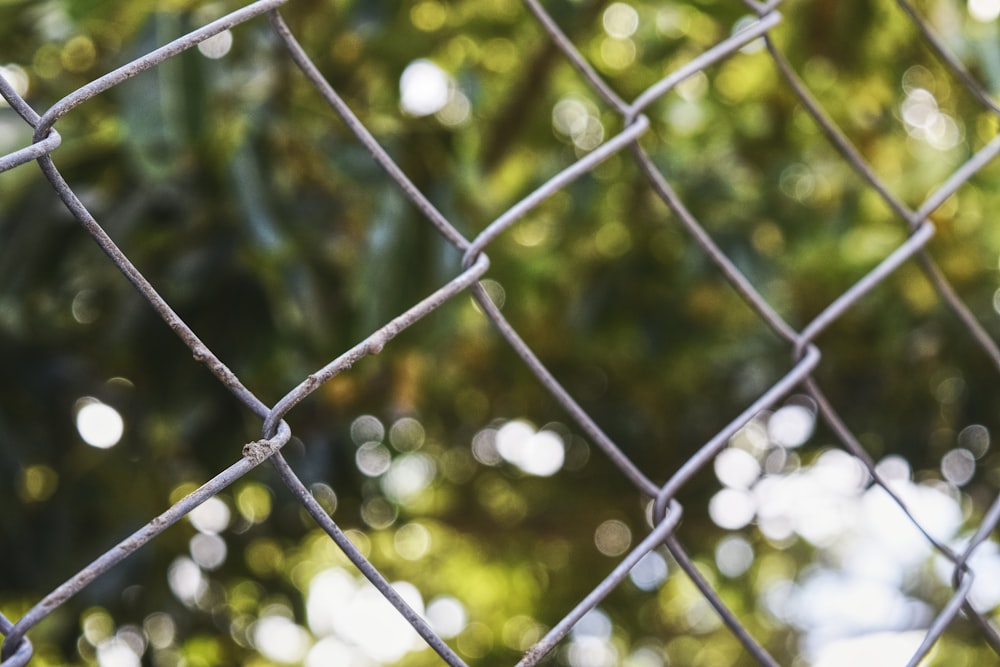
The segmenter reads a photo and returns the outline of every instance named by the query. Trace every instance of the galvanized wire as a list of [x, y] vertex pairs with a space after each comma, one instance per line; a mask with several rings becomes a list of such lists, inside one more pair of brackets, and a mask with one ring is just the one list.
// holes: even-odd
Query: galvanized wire
[[[1000, 498], [995, 500], [963, 552], [957, 553], [934, 538], [877, 470], [873, 460], [812, 376], [823, 360], [817, 337], [904, 264], [911, 263], [921, 269], [986, 359], [1000, 371], [1000, 348], [955, 291], [925, 248], [936, 228], [928, 218], [951, 195], [1000, 153], [1000, 137], [989, 142], [940, 184], [915, 211], [906, 206], [881, 179], [809, 91], [769, 35], [783, 20], [775, 2], [744, 2], [759, 19], [675, 69], [629, 101], [619, 96], [537, 0], [524, 0], [529, 12], [586, 84], [622, 120], [622, 131], [556, 174], [469, 239], [431, 203], [337, 93], [277, 11], [286, 0], [263, 0], [250, 4], [146, 54], [70, 93], [42, 114], [35, 110], [0, 76], [0, 94], [33, 131], [33, 142], [0, 158], [0, 174], [36, 160], [55, 193], [116, 266], [199, 361], [261, 421], [261, 439], [244, 445], [243, 457], [73, 575], [13, 622], [0, 614], [0, 667], [28, 664], [34, 650], [26, 634], [62, 604], [185, 515], [268, 459], [292, 495], [349, 559], [449, 666], [465, 664], [420, 614], [410, 607], [313, 497], [279, 450], [293, 437], [284, 417], [316, 389], [367, 355], [378, 354], [394, 337], [458, 295], [469, 293], [521, 361], [638, 493], [655, 502], [650, 533], [575, 607], [553, 622], [552, 629], [523, 655], [519, 665], [533, 665], [551, 652], [579, 620], [622, 582], [636, 563], [653, 549], [666, 549], [749, 653], [762, 665], [778, 665], [697, 569], [675, 532], [683, 511], [676, 494], [710, 464], [739, 429], [797, 389], [813, 397], [819, 414], [844, 448], [863, 463], [873, 483], [887, 492], [942, 559], [952, 562], [954, 595], [938, 612], [908, 664], [918, 665], [960, 613], [971, 619], [989, 645], [1000, 654], [1000, 634], [988, 618], [974, 609], [967, 599], [975, 576], [968, 559], [1000, 523]], [[231, 27], [264, 17], [291, 60], [391, 180], [447, 242], [463, 255], [461, 270], [439, 288], [306, 377], [272, 406], [262, 401], [205, 345], [121, 250], [58, 171], [50, 156], [62, 145], [56, 125], [68, 112], [141, 72], [153, 68]], [[753, 311], [787, 346], [791, 365], [786, 374], [673, 471], [642, 471], [585, 411], [502, 314], [479, 281], [489, 271], [488, 247], [543, 201], [614, 155], [631, 156], [650, 188], [672, 212], [684, 230]], [[842, 158], [897, 216], [907, 231], [906, 239], [806, 325], [793, 328], [719, 246], [671, 185], [640, 142], [651, 125], [642, 112], [686, 79], [729, 57], [756, 39], [762, 39], [779, 75]], [[914, 23], [930, 48], [989, 113], [1000, 114], [1000, 108], [911, 5], [899, 0], [901, 11]]]

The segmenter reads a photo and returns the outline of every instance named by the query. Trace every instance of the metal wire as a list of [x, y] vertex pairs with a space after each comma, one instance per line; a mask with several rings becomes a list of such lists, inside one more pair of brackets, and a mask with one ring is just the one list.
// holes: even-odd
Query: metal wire
[[[797, 390], [812, 396], [819, 413], [844, 448], [864, 464], [873, 483], [886, 491], [942, 559], [952, 563], [954, 596], [938, 613], [908, 664], [918, 665], [960, 613], [973, 620], [987, 643], [1000, 653], [1000, 634], [987, 617], [975, 611], [967, 598], [975, 575], [968, 560], [1000, 523], [1000, 499], [994, 501], [967, 547], [958, 554], [931, 536], [876, 468], [871, 457], [825, 395], [813, 375], [823, 360], [817, 337], [906, 262], [920, 268], [988, 361], [1000, 371], [1000, 348], [960, 298], [925, 249], [936, 228], [928, 218], [952, 194], [1000, 153], [1000, 137], [991, 141], [955, 171], [914, 211], [905, 205], [878, 176], [809, 91], [770, 36], [783, 22], [774, 2], [745, 1], [759, 19], [673, 70], [628, 102], [615, 92], [537, 0], [524, 0], [529, 12], [586, 84], [622, 120], [622, 131], [555, 175], [469, 240], [424, 196], [328, 82], [277, 11], [287, 0], [263, 0], [250, 4], [146, 54], [72, 92], [43, 113], [36, 112], [1, 75], [0, 94], [34, 132], [31, 144], [0, 157], [0, 174], [35, 160], [69, 211], [184, 344], [241, 403], [262, 420], [262, 439], [245, 445], [243, 457], [72, 576], [13, 622], [0, 614], [0, 667], [28, 664], [34, 650], [26, 635], [54, 610], [199, 505], [268, 459], [290, 492], [344, 554], [448, 665], [465, 664], [419, 613], [412, 609], [321, 507], [279, 451], [293, 436], [284, 418], [316, 389], [367, 355], [378, 354], [397, 335], [460, 294], [470, 293], [513, 351], [618, 471], [647, 499], [655, 501], [651, 532], [573, 609], [524, 654], [518, 665], [533, 665], [552, 651], [578, 620], [616, 588], [644, 555], [657, 548], [668, 551], [738, 640], [761, 665], [778, 665], [694, 565], [675, 532], [683, 511], [676, 494], [713, 460], [734, 434], [757, 415]], [[153, 68], [229, 28], [265, 17], [289, 57], [397, 187], [451, 246], [464, 255], [461, 271], [429, 295], [305, 378], [271, 407], [258, 398], [185, 323], [124, 254], [55, 167], [50, 155], [62, 144], [56, 125], [68, 112], [141, 72]], [[502, 314], [478, 281], [489, 272], [488, 247], [544, 200], [614, 155], [631, 156], [652, 191], [665, 203], [688, 234], [759, 318], [787, 344], [792, 368], [674, 471], [657, 471], [667, 482], [654, 483], [656, 475], [642, 471], [579, 405]], [[692, 214], [649, 155], [650, 147], [639, 142], [651, 125], [642, 112], [691, 76], [729, 57], [756, 39], [762, 39], [778, 73], [845, 162], [878, 194], [906, 227], [907, 239], [806, 325], [797, 328], [785, 321]], [[930, 48], [989, 113], [1000, 114], [1000, 108], [908, 3], [898, 0], [902, 12], [914, 23]]]

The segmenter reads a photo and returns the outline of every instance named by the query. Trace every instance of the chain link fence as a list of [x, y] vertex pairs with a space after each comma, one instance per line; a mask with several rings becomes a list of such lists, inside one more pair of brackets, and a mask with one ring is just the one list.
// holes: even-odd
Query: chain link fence
[[[621, 118], [624, 129], [585, 154], [469, 238], [422, 193], [326, 79], [281, 16], [280, 9], [287, 0], [264, 0], [250, 4], [180, 37], [75, 90], [41, 114], [30, 106], [10, 81], [0, 77], [0, 94], [34, 132], [32, 144], [0, 157], [0, 173], [37, 162], [56, 195], [172, 331], [229, 392], [261, 421], [261, 438], [243, 446], [241, 458], [62, 583], [18, 619], [0, 618], [3, 667], [26, 665], [34, 656], [30, 631], [72, 597], [219, 492], [265, 462], [272, 465], [293, 496], [338, 547], [447, 665], [467, 664], [363, 554], [316, 499], [280, 452], [294, 433], [285, 419], [323, 384], [370, 355], [378, 354], [404, 331], [455, 297], [470, 293], [501, 336], [604, 457], [604, 464], [626, 478], [638, 493], [653, 502], [651, 530], [577, 606], [568, 610], [523, 656], [518, 665], [534, 665], [553, 652], [574, 626], [625, 580], [633, 568], [652, 550], [666, 550], [690, 579], [751, 657], [763, 665], [778, 665], [694, 563], [675, 532], [684, 511], [676, 496], [695, 476], [710, 466], [741, 428], [797, 391], [809, 395], [822, 421], [836, 434], [843, 449], [864, 464], [870, 481], [894, 500], [950, 569], [955, 594], [939, 609], [907, 664], [920, 664], [955, 620], [963, 616], [979, 629], [982, 640], [1000, 654], [1000, 635], [988, 615], [970, 605], [969, 594], [977, 573], [969, 562], [1000, 522], [1000, 497], [992, 502], [973, 536], [960, 551], [940, 541], [912, 515], [906, 501], [879, 467], [813, 376], [824, 360], [816, 338], [905, 263], [916, 265], [925, 274], [968, 338], [995, 369], [1000, 370], [1000, 349], [978, 319], [962, 301], [925, 247], [936, 232], [930, 216], [1000, 152], [1000, 137], [988, 142], [952, 173], [916, 208], [909, 208], [879, 176], [811, 94], [769, 34], [783, 23], [779, 2], [743, 2], [755, 18], [630, 100], [621, 99], [538, 1], [525, 0], [525, 7], [590, 89]], [[60, 149], [59, 121], [74, 109], [127, 80], [245, 22], [265, 22], [307, 80], [432, 227], [463, 256], [462, 270], [435, 291], [308, 376], [272, 406], [260, 399], [181, 318], [116, 243], [59, 172], [50, 156]], [[789, 356], [787, 372], [674, 471], [645, 471], [633, 462], [548, 369], [526, 340], [505, 318], [480, 281], [490, 273], [489, 246], [547, 199], [616, 154], [630, 159], [684, 230], [764, 323], [785, 342]], [[842, 158], [891, 209], [906, 230], [906, 239], [806, 325], [795, 327], [782, 318], [757, 287], [713, 239], [654, 162], [650, 154], [670, 150], [670, 142], [654, 140], [645, 111], [690, 78], [725, 59], [739, 58], [748, 45], [764, 48], [787, 87]], [[915, 24], [927, 45], [988, 113], [1000, 115], [996, 102], [907, 1], [899, 0], [897, 9]], [[4, 549], [16, 542], [17, 535], [6, 535]]]

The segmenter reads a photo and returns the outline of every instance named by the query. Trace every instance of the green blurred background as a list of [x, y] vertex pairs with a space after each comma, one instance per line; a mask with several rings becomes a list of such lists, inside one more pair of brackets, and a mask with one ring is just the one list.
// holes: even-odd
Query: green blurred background
[[[188, 51], [83, 104], [61, 120], [54, 162], [99, 222], [193, 330], [264, 402], [272, 404], [300, 381], [459, 272], [461, 258], [410, 205], [297, 70], [262, 17], [234, 29], [231, 38]], [[283, 451], [297, 473], [378, 568], [410, 594], [464, 659], [476, 665], [510, 665], [595, 586], [648, 531], [648, 504], [526, 370], [469, 297], [463, 294], [328, 384], [288, 414], [295, 439]], [[191, 355], [68, 214], [34, 164], [0, 174], [0, 611], [14, 621], [59, 583], [237, 458], [261, 426]], [[584, 408], [648, 476], [659, 483], [792, 367], [791, 352], [741, 300], [653, 192], [626, 151], [557, 193], [489, 246], [488, 289], [523, 338]], [[622, 129], [621, 119], [592, 92], [515, 0], [372, 2], [292, 0], [280, 11], [321, 71], [422, 192], [469, 238], [547, 179]], [[905, 525], [813, 416], [815, 406], [799, 395], [743, 429], [720, 464], [701, 472], [677, 497], [686, 510], [677, 535], [726, 603], [781, 664], [842, 664], [859, 649], [855, 664], [901, 664], [949, 595], [950, 572], [922, 541], [884, 528]], [[264, 465], [88, 587], [30, 633], [38, 665], [440, 664], [370, 597], [354, 570]], [[652, 126], [640, 142], [711, 236], [787, 321], [799, 330], [905, 239], [906, 227], [827, 142], [758, 43], [689, 79], [646, 110]], [[942, 540], [957, 545], [976, 529], [1000, 482], [990, 435], [999, 427], [996, 370], [910, 262], [833, 324], [816, 342], [824, 354], [815, 377], [852, 430]], [[783, 21], [770, 34], [822, 105], [894, 194], [913, 208], [995, 135], [1000, 124], [932, 53], [895, 2], [795, 1], [782, 4]], [[0, 67], [39, 113], [92, 79], [240, 6], [240, 2], [0, 1]], [[553, 654], [552, 663], [577, 667], [754, 664], [669, 557], [649, 557]], [[747, 8], [735, 0], [621, 3], [562, 0], [545, 7], [612, 87], [627, 101], [746, 23]], [[995, 340], [1000, 332], [998, 285], [1000, 166], [990, 163], [935, 212], [930, 254]], [[918, 2], [917, 10], [989, 92], [1000, 91], [996, 1]], [[537, 475], [503, 456], [502, 438], [538, 430], [557, 445], [563, 464]], [[997, 659], [971, 624], [959, 619], [940, 642], [930, 664], [971, 665]], [[125, 427], [111, 447], [87, 446], [77, 418], [87, 404], [111, 406]], [[984, 545], [976, 607], [992, 618], [1000, 601], [1000, 549]], [[405, 104], [401, 75], [417, 61], [445, 97], [424, 110]], [[12, 110], [0, 107], [0, 154], [26, 146], [32, 133]]]

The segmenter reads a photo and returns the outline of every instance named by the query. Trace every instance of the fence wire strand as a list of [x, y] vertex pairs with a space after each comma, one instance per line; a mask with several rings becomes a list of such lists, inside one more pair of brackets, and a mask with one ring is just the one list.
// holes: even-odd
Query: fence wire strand
[[[466, 664], [351, 541], [318, 502], [279, 451], [293, 435], [285, 419], [306, 396], [367, 355], [377, 354], [398, 335], [458, 295], [470, 294], [510, 348], [606, 458], [654, 506], [652, 530], [578, 605], [552, 624], [552, 629], [524, 653], [519, 665], [533, 665], [552, 652], [573, 626], [623, 581], [635, 564], [653, 549], [668, 551], [751, 657], [764, 666], [778, 665], [694, 564], [675, 531], [683, 512], [677, 493], [712, 462], [734, 434], [757, 415], [798, 390], [813, 398], [820, 416], [846, 450], [864, 464], [872, 484], [883, 489], [941, 558], [951, 562], [954, 595], [937, 613], [908, 664], [919, 664], [960, 614], [972, 620], [988, 644], [1000, 654], [1000, 635], [989, 618], [970, 605], [969, 594], [975, 574], [968, 560], [1000, 523], [1000, 498], [995, 500], [961, 554], [938, 542], [876, 468], [873, 459], [812, 377], [823, 357], [817, 337], [906, 263], [919, 267], [986, 358], [1000, 372], [1000, 348], [945, 277], [926, 248], [936, 229], [928, 217], [1000, 152], [1000, 138], [991, 140], [949, 176], [913, 211], [882, 180], [810, 92], [770, 35], [783, 24], [776, 2], [743, 1], [759, 18], [676, 68], [628, 102], [598, 72], [538, 0], [523, 0], [528, 12], [587, 86], [621, 119], [623, 130], [555, 175], [488, 224], [471, 240], [429, 201], [332, 86], [278, 12], [286, 0], [262, 0], [248, 5], [154, 50], [71, 92], [47, 110], [38, 112], [0, 75], [0, 94], [33, 132], [32, 143], [0, 157], [0, 174], [35, 161], [66, 208], [183, 343], [229, 392], [261, 420], [261, 439], [244, 445], [243, 457], [73, 575], [15, 621], [0, 614], [0, 667], [28, 664], [34, 651], [27, 634], [62, 604], [208, 499], [267, 459], [289, 491], [343, 553], [448, 665]], [[392, 182], [463, 259], [461, 271], [433, 292], [309, 375], [271, 407], [255, 395], [188, 326], [118, 246], [50, 159], [62, 141], [56, 126], [69, 112], [139, 73], [154, 68], [215, 35], [246, 22], [265, 19], [291, 61]], [[489, 272], [489, 246], [544, 201], [616, 154], [632, 158], [646, 184], [744, 302], [787, 346], [791, 368], [674, 471], [642, 471], [573, 397], [502, 314], [479, 281]], [[642, 113], [686, 79], [732, 56], [755, 40], [762, 40], [775, 69], [831, 146], [906, 226], [907, 238], [803, 327], [787, 322], [691, 212], [650, 155], [654, 141], [640, 146], [651, 124]], [[1000, 116], [1000, 107], [908, 2], [897, 3], [931, 49], [986, 111]]]

